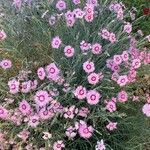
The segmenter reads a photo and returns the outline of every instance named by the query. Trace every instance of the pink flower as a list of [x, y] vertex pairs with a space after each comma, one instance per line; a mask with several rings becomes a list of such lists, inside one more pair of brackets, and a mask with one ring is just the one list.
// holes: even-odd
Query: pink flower
[[150, 117], [150, 103], [149, 105], [148, 103], [144, 105], [142, 109], [142, 112], [148, 117]]
[[119, 102], [123, 102], [123, 103], [127, 101], [128, 99], [128, 93], [127, 95], [126, 91], [122, 91], [118, 93], [118, 100]]
[[58, 49], [60, 46], [62, 42], [59, 36], [57, 36], [53, 38], [51, 44], [52, 48]]
[[66, 19], [67, 27], [73, 27], [73, 26], [75, 23], [75, 18], [73, 16], [72, 18]]
[[20, 112], [24, 115], [26, 115], [30, 114], [31, 110], [31, 107], [29, 103], [25, 100], [24, 99], [21, 103], [20, 101], [19, 108]]
[[56, 8], [60, 11], [67, 9], [66, 8], [66, 2], [62, 0], [59, 0], [56, 4]]
[[93, 105], [95, 105], [99, 103], [101, 97], [100, 93], [99, 93], [95, 90], [90, 90], [90, 92], [89, 90], [86, 96], [86, 97], [88, 104]]
[[99, 141], [97, 141], [97, 145], [95, 146], [95, 150], [106, 150], [106, 148], [103, 140]]
[[30, 92], [31, 88], [31, 84], [30, 81], [26, 81], [28, 82], [22, 82], [21, 85], [21, 91], [22, 93], [26, 93]]
[[54, 142], [53, 146], [53, 150], [62, 150], [65, 146], [63, 141], [61, 140], [56, 141], [58, 142]]
[[75, 8], [77, 9], [73, 9], [75, 10], [73, 11], [76, 18], [78, 18], [82, 19], [84, 16], [85, 14], [86, 13], [79, 8]]
[[40, 119], [45, 120], [49, 119], [53, 116], [50, 111], [45, 109], [46, 108], [42, 108], [38, 113], [38, 114], [40, 118]]
[[116, 36], [114, 33], [110, 33], [109, 40], [111, 43], [115, 43], [117, 41]]
[[141, 60], [139, 59], [133, 59], [132, 62], [132, 67], [135, 69], [139, 68], [141, 65]]
[[68, 138], [71, 139], [75, 137], [77, 133], [75, 131], [75, 127], [74, 129], [71, 125], [69, 128], [68, 127], [65, 133]]
[[93, 85], [97, 84], [99, 81], [99, 74], [93, 73], [90, 74], [90, 76], [89, 74], [87, 78], [89, 83]]
[[40, 80], [44, 80], [46, 75], [44, 68], [40, 67], [39, 69], [38, 67], [37, 73]]
[[101, 35], [103, 39], [107, 39], [108, 40], [110, 36], [110, 32], [106, 29], [103, 29], [100, 35]]
[[93, 6], [97, 6], [98, 4], [97, 0], [87, 0], [87, 3], [93, 5]]
[[91, 45], [91, 44], [84, 41], [80, 42], [80, 47], [82, 51], [82, 52], [86, 52], [90, 49]]
[[85, 123], [87, 122], [81, 121], [80, 122], [78, 132], [81, 138], [82, 137], [86, 139], [89, 139], [92, 135], [94, 130], [92, 126], [89, 126]]
[[80, 4], [82, 2], [79, 0], [72, 0], [75, 5]]
[[5, 120], [6, 118], [7, 120], [8, 114], [8, 110], [1, 106], [0, 107], [0, 118]]
[[81, 107], [81, 109], [79, 109], [79, 111], [78, 115], [82, 117], [87, 117], [87, 116], [90, 112], [88, 108], [84, 107]]
[[34, 81], [30, 81], [31, 87], [29, 87], [33, 90], [36, 89], [38, 84], [37, 80], [32, 80]]
[[64, 117], [67, 118], [73, 119], [75, 114], [75, 106], [73, 106], [75, 105], [71, 106], [68, 108], [64, 108]]
[[12, 62], [10, 60], [6, 59], [4, 61], [3, 59], [0, 63], [0, 68], [1, 66], [4, 70], [9, 69], [12, 67]]
[[54, 64], [56, 63], [52, 63], [47, 66], [46, 67], [46, 71], [48, 75], [48, 78], [51, 80], [57, 80], [58, 78], [59, 73], [60, 71], [56, 65]]
[[128, 79], [127, 75], [122, 75], [122, 77], [121, 75], [117, 81], [117, 85], [118, 83], [121, 87], [126, 85], [128, 83]]
[[22, 0], [13, 0], [13, 5], [17, 8], [15, 9], [20, 9], [22, 5]]
[[78, 86], [74, 92], [75, 97], [76, 97], [81, 100], [85, 98], [86, 98], [86, 88], [82, 86]]
[[31, 116], [29, 119], [28, 126], [30, 126], [34, 128], [37, 127], [38, 123], [39, 125], [39, 116], [35, 115]]
[[19, 92], [19, 81], [15, 80], [17, 79], [13, 79], [9, 81], [8, 82], [9, 89], [11, 94], [15, 94]]
[[30, 132], [28, 131], [29, 130], [23, 129], [17, 136], [23, 140], [24, 141], [26, 141], [28, 139]]
[[93, 54], [100, 54], [102, 51], [102, 46], [98, 43], [96, 43], [92, 45], [92, 50], [91, 50]]
[[95, 70], [95, 66], [93, 62], [89, 61], [87, 61], [83, 63], [83, 69], [86, 73], [90, 73], [94, 71]]
[[124, 26], [124, 30], [123, 31], [128, 33], [128, 34], [132, 32], [132, 26], [129, 22]]
[[150, 35], [149, 35], [146, 37], [149, 42], [150, 42]]
[[129, 55], [127, 51], [123, 51], [122, 55], [121, 56], [122, 60], [126, 62], [127, 61], [129, 60]]
[[94, 18], [94, 15], [92, 14], [86, 14], [84, 17], [84, 19], [88, 22], [92, 22]]
[[122, 63], [122, 59], [120, 55], [114, 55], [114, 56], [113, 60], [115, 64], [120, 65]]
[[117, 129], [117, 122], [109, 122], [109, 123], [106, 127], [108, 130], [113, 131], [115, 129]]
[[44, 140], [48, 140], [48, 139], [52, 138], [52, 134], [51, 134], [48, 132], [43, 132], [44, 136], [43, 134], [43, 138]]
[[41, 107], [44, 106], [49, 103], [50, 99], [48, 92], [43, 90], [39, 90], [41, 91], [37, 91], [34, 97], [34, 99], [37, 105]]
[[106, 104], [106, 108], [109, 112], [113, 113], [112, 112], [116, 111], [117, 107], [116, 109], [116, 103], [113, 101], [108, 101]]
[[1, 30], [0, 33], [0, 41], [2, 41], [6, 39], [7, 37], [6, 32], [5, 34], [4, 30]]
[[74, 48], [69, 45], [65, 47], [64, 50], [65, 56], [70, 57], [72, 57], [74, 54]]

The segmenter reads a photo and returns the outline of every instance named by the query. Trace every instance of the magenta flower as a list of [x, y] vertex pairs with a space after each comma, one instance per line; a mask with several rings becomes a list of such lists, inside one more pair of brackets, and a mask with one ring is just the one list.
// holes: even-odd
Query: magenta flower
[[94, 71], [95, 70], [95, 66], [93, 62], [89, 61], [87, 61], [83, 63], [83, 69], [86, 73], [90, 73]]
[[74, 54], [75, 53], [74, 48], [69, 45], [64, 48], [64, 53], [66, 57], [72, 57]]
[[59, 36], [57, 36], [53, 38], [51, 44], [52, 48], [57, 49], [59, 48], [62, 42]]
[[40, 80], [44, 80], [46, 75], [44, 68], [40, 67], [39, 69], [38, 67], [37, 74]]
[[128, 99], [128, 94], [124, 91], [122, 91], [118, 93], [118, 100], [119, 102], [123, 102], [123, 103], [127, 101]]
[[49, 103], [50, 99], [48, 92], [43, 90], [39, 90], [41, 91], [37, 91], [34, 97], [34, 99], [37, 105], [41, 107], [44, 106]]
[[80, 136], [81, 137], [87, 139], [89, 139], [92, 135], [94, 130], [92, 126], [89, 126], [85, 123], [87, 122], [81, 121], [80, 120], [78, 132]]
[[99, 103], [101, 97], [100, 93], [95, 90], [90, 90], [89, 92], [88, 90], [86, 97], [88, 104], [93, 105], [95, 105]]
[[76, 97], [81, 100], [86, 98], [86, 88], [82, 86], [78, 86], [74, 92], [75, 97]]
[[0, 63], [0, 68], [1, 66], [4, 70], [9, 69], [12, 67], [12, 62], [10, 60], [6, 59], [4, 61], [3, 59]]

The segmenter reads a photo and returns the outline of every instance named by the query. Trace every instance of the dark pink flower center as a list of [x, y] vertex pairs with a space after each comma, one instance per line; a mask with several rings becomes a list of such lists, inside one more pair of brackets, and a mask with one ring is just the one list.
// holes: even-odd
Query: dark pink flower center
[[8, 63], [6, 62], [4, 62], [4, 66], [8, 66]]
[[124, 99], [125, 97], [124, 93], [123, 95], [122, 93], [121, 98]]
[[25, 104], [23, 104], [22, 107], [22, 109], [26, 110], [25, 109], [27, 108]]
[[44, 95], [40, 95], [39, 97], [39, 101], [43, 102], [45, 99]]
[[49, 72], [53, 74], [54, 72], [55, 74], [55, 68], [51, 67], [49, 70]]
[[87, 69], [91, 69], [92, 68], [90, 64], [89, 63], [86, 67]]
[[67, 115], [70, 116], [71, 115], [71, 111], [67, 111]]
[[67, 49], [67, 53], [70, 54], [71, 54], [71, 49]]
[[121, 83], [124, 83], [125, 81], [125, 79], [121, 79]]
[[47, 116], [45, 115], [48, 115], [48, 111], [44, 111], [43, 114], [43, 115]]
[[57, 144], [57, 148], [61, 148], [61, 144]]
[[94, 49], [95, 51], [99, 51], [99, 47], [97, 45]]
[[80, 95], [83, 95], [84, 94], [84, 90], [82, 88], [79, 92]]
[[96, 100], [96, 95], [91, 95], [90, 98], [92, 101]]
[[34, 123], [37, 122], [37, 119], [32, 119], [33, 124]]
[[88, 128], [86, 128], [82, 131], [86, 134], [90, 133], [89, 132]]
[[4, 110], [2, 109], [0, 109], [0, 114], [4, 114]]
[[91, 79], [92, 81], [96, 81], [96, 77], [94, 75]]
[[12, 90], [15, 90], [16, 89], [16, 85], [14, 84], [12, 84], [11, 87]]

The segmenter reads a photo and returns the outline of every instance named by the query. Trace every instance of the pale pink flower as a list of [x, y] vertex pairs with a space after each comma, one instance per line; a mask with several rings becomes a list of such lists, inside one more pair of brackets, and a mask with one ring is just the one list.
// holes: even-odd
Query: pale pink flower
[[122, 55], [121, 56], [122, 60], [126, 62], [127, 61], [129, 60], [129, 55], [127, 51], [123, 51]]
[[83, 63], [83, 69], [86, 73], [90, 73], [94, 71], [95, 70], [95, 66], [93, 62], [91, 61], [87, 61]]
[[5, 120], [6, 118], [7, 120], [8, 114], [9, 113], [8, 110], [1, 106], [0, 107], [0, 118]]
[[109, 122], [108, 126], [107, 124], [106, 127], [107, 129], [111, 131], [114, 131], [112, 130], [117, 129], [117, 122]]
[[109, 37], [109, 41], [112, 43], [115, 43], [117, 41], [116, 36], [114, 33], [110, 33]]
[[75, 106], [73, 105], [68, 108], [66, 108], [68, 107], [64, 108], [64, 117], [67, 118], [73, 119], [75, 114]]
[[81, 109], [79, 109], [79, 111], [78, 115], [82, 117], [87, 117], [87, 116], [90, 112], [90, 110], [89, 109], [85, 107], [81, 107]]
[[123, 31], [128, 33], [128, 34], [132, 32], [132, 23], [131, 25], [128, 21], [128, 24], [127, 22], [125, 26], [124, 24], [124, 30]]
[[110, 32], [106, 29], [102, 29], [101, 33], [99, 34], [101, 35], [103, 39], [107, 39], [108, 40], [110, 36]]
[[74, 14], [75, 16], [74, 11], [73, 12], [69, 10], [65, 13], [65, 17], [67, 20], [70, 19], [74, 18]]
[[81, 121], [80, 120], [78, 132], [80, 136], [81, 137], [87, 139], [88, 139], [92, 136], [94, 129], [92, 126], [89, 126], [85, 123], [87, 122]]
[[41, 91], [37, 91], [34, 97], [34, 99], [37, 105], [41, 107], [44, 106], [49, 103], [50, 99], [48, 92], [43, 90], [39, 90]]
[[12, 62], [10, 60], [6, 59], [4, 61], [3, 59], [0, 63], [0, 68], [1, 66], [4, 70], [9, 69], [12, 67]]
[[66, 7], [66, 2], [63, 0], [58, 0], [58, 2], [56, 4], [56, 8], [60, 11], [65, 10], [67, 6]]
[[85, 9], [86, 15], [93, 15], [94, 13], [94, 6], [91, 4], [86, 3]]
[[31, 107], [29, 103], [25, 100], [24, 99], [21, 103], [20, 101], [19, 108], [20, 112], [24, 115], [27, 115], [31, 113]]
[[46, 108], [42, 108], [38, 113], [38, 114], [40, 118], [40, 119], [45, 120], [50, 119], [52, 116], [50, 111], [45, 109]]
[[144, 105], [142, 109], [142, 112], [148, 117], [150, 117], [150, 103], [149, 105], [148, 103]]
[[118, 83], [121, 87], [126, 85], [128, 83], [128, 79], [127, 75], [123, 75], [118, 77], [120, 78], [117, 80], [117, 85]]
[[91, 73], [90, 76], [89, 74], [87, 78], [89, 83], [93, 85], [96, 85], [99, 81], [99, 74], [95, 73]]
[[23, 93], [26, 93], [30, 92], [31, 88], [31, 82], [29, 81], [25, 82], [23, 82], [21, 83], [21, 87], [20, 91]]
[[116, 111], [117, 107], [116, 109], [116, 103], [113, 101], [108, 101], [106, 104], [106, 108], [109, 112], [113, 113], [112, 112]]
[[65, 133], [66, 135], [69, 139], [73, 139], [76, 135], [77, 134], [75, 130], [75, 127], [74, 129], [71, 125], [69, 128], [67, 128]]
[[15, 80], [17, 79], [13, 79], [9, 81], [8, 82], [9, 89], [11, 94], [15, 94], [19, 92], [19, 81]]
[[50, 139], [51, 137], [52, 139], [52, 134], [48, 132], [43, 132], [44, 136], [43, 134], [43, 139], [46, 140]]
[[39, 116], [38, 115], [34, 115], [29, 118], [28, 126], [30, 126], [34, 128], [37, 127], [38, 123], [39, 125]]
[[37, 74], [40, 80], [44, 80], [46, 75], [45, 71], [43, 67], [40, 67], [39, 69], [38, 67]]
[[93, 6], [97, 6], [98, 4], [97, 0], [87, 0], [87, 3], [93, 5]]
[[15, 9], [20, 9], [22, 5], [22, 0], [13, 0], [13, 5], [17, 8]]
[[54, 142], [53, 146], [53, 150], [62, 150], [65, 146], [63, 141], [61, 140], [56, 141], [58, 142]]
[[94, 15], [92, 14], [86, 14], [84, 17], [84, 19], [88, 22], [92, 22], [94, 18]]
[[24, 129], [20, 132], [18, 133], [20, 134], [16, 135], [24, 141], [26, 141], [28, 139], [30, 132], [28, 130]]
[[32, 80], [34, 81], [30, 81], [31, 85], [30, 89], [31, 88], [33, 90], [37, 88], [38, 82], [37, 80]]
[[101, 97], [100, 93], [95, 90], [90, 90], [89, 92], [88, 90], [86, 97], [88, 104], [93, 105], [95, 105], [99, 103]]
[[95, 150], [106, 150], [106, 149], [103, 139], [101, 141], [97, 141], [97, 145], [95, 146]]
[[148, 42], [150, 42], [150, 35], [149, 35], [145, 38], [147, 38]]
[[58, 49], [60, 46], [62, 42], [59, 36], [57, 36], [53, 38], [51, 44], [52, 48]]
[[111, 79], [117, 82], [118, 78], [119, 78], [119, 74], [116, 72], [114, 72], [111, 77]]
[[81, 0], [72, 0], [75, 5], [82, 3], [81, 2]]
[[132, 67], [135, 69], [139, 68], [141, 65], [141, 60], [139, 59], [133, 59], [132, 62]]
[[102, 46], [98, 43], [96, 43], [92, 45], [92, 50], [91, 50], [93, 54], [100, 54], [102, 51]]
[[122, 91], [118, 93], [118, 100], [119, 102], [123, 102], [123, 103], [127, 101], [128, 100], [128, 96], [127, 92], [122, 90]]
[[49, 64], [47, 67], [46, 65], [46, 70], [48, 78], [51, 80], [57, 80], [59, 75], [60, 70], [58, 68], [55, 63], [53, 63]]
[[0, 33], [0, 41], [2, 41], [6, 39], [7, 37], [6, 32], [5, 34], [4, 30], [1, 30]]
[[113, 60], [115, 64], [119, 65], [123, 62], [122, 61], [121, 55], [114, 55]]
[[82, 86], [78, 86], [75, 90], [74, 93], [75, 97], [76, 97], [81, 100], [86, 98], [86, 88]]
[[76, 18], [80, 18], [80, 19], [84, 17], [85, 14], [86, 13], [79, 8], [75, 8], [77, 9], [73, 9], [75, 10], [73, 11]]
[[66, 19], [67, 27], [73, 27], [73, 26], [75, 23], [75, 18], [73, 16], [72, 18]]
[[73, 56], [75, 52], [74, 48], [69, 45], [64, 48], [64, 52], [65, 56], [70, 57], [72, 57]]
[[84, 39], [81, 43], [80, 41], [80, 47], [82, 51], [82, 52], [86, 52], [90, 49], [91, 45], [92, 44], [85, 42]]

